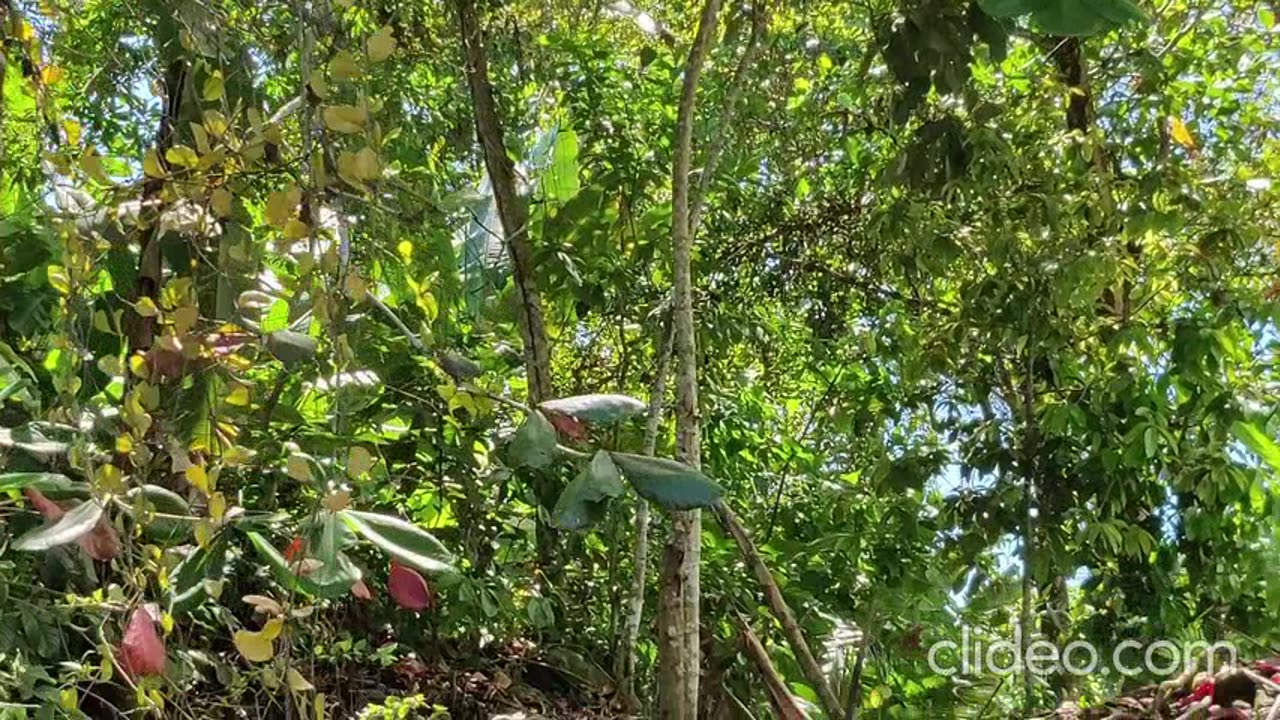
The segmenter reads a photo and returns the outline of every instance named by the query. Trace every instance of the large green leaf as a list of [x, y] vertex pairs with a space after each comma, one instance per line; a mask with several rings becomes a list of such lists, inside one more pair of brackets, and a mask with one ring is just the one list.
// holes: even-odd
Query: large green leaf
[[171, 574], [170, 597], [171, 612], [188, 612], [199, 606], [208, 596], [208, 586], [206, 581], [219, 582], [222, 578], [228, 543], [224, 536], [219, 536], [207, 547], [194, 549], [181, 561]]
[[723, 493], [722, 488], [701, 472], [685, 464], [672, 460], [618, 452], [613, 452], [611, 458], [641, 496], [667, 509], [682, 510], [711, 507]]
[[606, 451], [600, 450], [577, 477], [564, 488], [552, 513], [552, 523], [559, 528], [569, 530], [578, 530], [592, 525], [603, 516], [605, 500], [619, 496], [625, 491], [618, 469]]
[[1083, 0], [1084, 4], [1088, 6], [1096, 13], [1112, 23], [1119, 25], [1131, 22], [1149, 22], [1150, 19], [1146, 12], [1129, 0]]
[[53, 524], [28, 532], [14, 543], [14, 549], [29, 551], [41, 551], [73, 542], [92, 531], [103, 515], [103, 507], [95, 500], [87, 500], [69, 511]]
[[293, 367], [310, 360], [315, 356], [317, 345], [316, 339], [304, 334], [289, 330], [278, 330], [266, 335], [266, 345], [269, 351], [287, 367]]
[[64, 475], [56, 473], [34, 472], [0, 474], [0, 491], [10, 491], [32, 488], [53, 499], [60, 499], [66, 497], [88, 497], [89, 484], [72, 480]]
[[164, 487], [148, 484], [129, 491], [126, 497], [132, 502], [131, 515], [143, 518], [143, 532], [156, 541], [163, 543], [178, 543], [190, 538], [197, 521], [191, 514], [190, 506], [185, 499]]
[[1253, 452], [1274, 470], [1280, 471], [1280, 448], [1273, 439], [1251, 422], [1241, 421], [1235, 421], [1231, 427], [1233, 434]]
[[535, 410], [529, 414], [525, 422], [517, 431], [510, 444], [509, 453], [513, 463], [518, 466], [540, 468], [549, 464], [557, 457], [557, 436], [554, 427], [541, 412]]
[[978, 0], [979, 7], [989, 15], [999, 18], [1012, 17], [1029, 13], [1038, 7], [1040, 0]]
[[1107, 20], [1082, 0], [1040, 0], [1032, 16], [1035, 23], [1045, 32], [1052, 35], [1080, 36], [1091, 35], [1100, 31], [1108, 24]]
[[590, 394], [556, 399], [541, 403], [539, 407], [544, 410], [569, 415], [589, 423], [599, 425], [607, 425], [644, 412], [647, 408], [643, 402], [629, 396], [617, 394]]
[[349, 510], [339, 513], [351, 528], [402, 563], [427, 573], [454, 573], [452, 555], [438, 539], [423, 529], [409, 522], [387, 515]]
[[331, 588], [336, 595], [345, 594], [353, 583], [361, 578], [362, 573], [341, 550], [355, 543], [355, 538], [349, 525], [342, 520], [337, 513], [324, 511], [319, 514], [316, 528], [312, 535], [311, 553], [323, 564], [307, 578], [325, 590], [323, 594], [328, 594]]

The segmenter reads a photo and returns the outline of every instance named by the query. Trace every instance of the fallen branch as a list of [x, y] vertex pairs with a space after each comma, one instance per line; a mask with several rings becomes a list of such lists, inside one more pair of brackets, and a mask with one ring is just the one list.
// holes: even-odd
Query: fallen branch
[[772, 613], [782, 626], [783, 632], [808, 683], [813, 687], [826, 714], [833, 719], [843, 717], [842, 707], [810, 649], [792, 611], [786, 603], [771, 573], [747, 531], [730, 508], [722, 501], [718, 501], [713, 508], [721, 523], [733, 538], [764, 591], [767, 603]]
[[778, 717], [784, 720], [805, 720], [805, 714], [788, 689], [784, 680], [772, 662], [766, 650], [748, 623], [739, 615], [738, 620], [744, 651], [756, 666], [764, 681], [771, 703]]

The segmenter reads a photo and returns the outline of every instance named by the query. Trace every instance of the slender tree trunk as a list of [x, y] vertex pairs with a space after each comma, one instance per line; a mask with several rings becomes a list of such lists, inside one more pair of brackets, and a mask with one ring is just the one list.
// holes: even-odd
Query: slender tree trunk
[[[633, 559], [634, 572], [615, 673], [624, 710], [635, 713], [640, 705], [634, 689], [636, 659], [635, 648], [642, 619], [648, 560], [649, 505], [645, 499], [637, 497]], [[673, 347], [673, 328], [669, 320], [664, 325], [659, 342], [658, 356], [655, 365], [655, 375], [652, 382], [642, 453], [652, 457], [656, 451], [657, 437], [662, 417], [662, 410]]]
[[[715, 40], [720, 0], [705, 0], [697, 32], [686, 63], [677, 117], [672, 176], [672, 230], [674, 294], [673, 322], [675, 330], [674, 352], [677, 359], [677, 455], [682, 462], [700, 468], [700, 428], [692, 290], [690, 204], [689, 180], [697, 87], [704, 62]], [[700, 659], [699, 613], [700, 588], [699, 579], [701, 519], [699, 511], [673, 513], [671, 537], [664, 553], [661, 592], [659, 598], [659, 717], [675, 720], [697, 720]]]
[[832, 718], [843, 717], [842, 706], [806, 641], [800, 627], [768, 568], [746, 529], [727, 505], [721, 501], [714, 508], [719, 519], [735, 541], [762, 588], [769, 608], [779, 623], [806, 680], [815, 690], [825, 713]]
[[469, 88], [474, 107], [477, 137], [482, 147], [485, 165], [491, 182], [499, 215], [503, 226], [504, 242], [513, 266], [513, 278], [519, 304], [518, 315], [528, 379], [528, 393], [531, 406], [553, 397], [548, 344], [539, 294], [533, 280], [533, 253], [528, 234], [528, 209], [517, 190], [514, 164], [507, 152], [504, 133], [489, 77], [486, 52], [474, 0], [457, 0], [456, 4]]
[[[1023, 533], [1020, 626], [1019, 652], [1024, 663], [1028, 655], [1028, 650], [1035, 627], [1032, 617], [1032, 607], [1034, 586], [1032, 566], [1035, 549], [1034, 536], [1035, 477], [1037, 464], [1038, 440], [1034, 402], [1034, 359], [1029, 357], [1026, 364], [1022, 396], [1022, 412], [1023, 434], [1019, 461], [1023, 475], [1023, 500], [1022, 515]], [[1034, 679], [1029, 668], [1025, 663], [1023, 668], [1024, 712], [1029, 716], [1034, 706]]]

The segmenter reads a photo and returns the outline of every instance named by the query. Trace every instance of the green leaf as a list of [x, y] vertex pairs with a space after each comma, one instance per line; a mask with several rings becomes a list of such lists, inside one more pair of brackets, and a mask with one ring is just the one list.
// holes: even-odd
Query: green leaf
[[552, 514], [552, 524], [556, 527], [567, 530], [580, 530], [597, 522], [603, 516], [605, 500], [620, 496], [625, 490], [618, 469], [606, 451], [597, 452], [590, 462], [574, 480], [567, 485], [558, 500]]
[[208, 595], [206, 580], [221, 581], [228, 542], [221, 536], [205, 548], [197, 548], [188, 554], [171, 573], [170, 602], [171, 613], [188, 612], [199, 606]]
[[310, 360], [315, 356], [318, 344], [316, 339], [304, 334], [288, 330], [278, 330], [266, 335], [266, 344], [269, 351], [287, 367], [292, 367]]
[[590, 394], [557, 399], [544, 402], [539, 405], [540, 409], [572, 416], [594, 425], [608, 425], [644, 412], [648, 407], [642, 402], [629, 396], [617, 394]]
[[723, 493], [723, 489], [700, 471], [677, 461], [618, 452], [613, 452], [610, 456], [641, 496], [667, 509], [684, 510], [711, 507]]
[[1079, 36], [1091, 35], [1103, 29], [1107, 23], [1104, 17], [1085, 4], [1084, 0], [1042, 0], [1032, 14], [1033, 20], [1044, 32], [1054, 35]]
[[281, 553], [258, 532], [249, 531], [245, 534], [273, 572], [278, 582], [288, 591], [301, 590], [314, 594], [318, 589], [314, 584], [296, 574]]
[[515, 434], [510, 444], [509, 451], [510, 456], [515, 465], [523, 467], [540, 468], [550, 464], [557, 456], [557, 436], [554, 427], [541, 412], [535, 410], [529, 414], [525, 422]]
[[54, 524], [28, 532], [14, 543], [14, 549], [28, 551], [41, 551], [73, 542], [92, 531], [103, 515], [103, 507], [95, 500], [87, 500], [66, 513]]
[[339, 513], [351, 528], [374, 544], [406, 565], [427, 573], [454, 573], [452, 555], [437, 538], [410, 522], [382, 514], [349, 510]]
[[1116, 25], [1121, 25], [1131, 22], [1149, 22], [1150, 18], [1142, 9], [1129, 0], [1083, 0], [1083, 4], [1108, 21]]
[[1231, 427], [1232, 433], [1254, 453], [1274, 470], [1280, 471], [1280, 447], [1265, 433], [1253, 423], [1242, 421], [1235, 421]]
[[185, 499], [164, 487], [148, 484], [129, 491], [126, 497], [133, 503], [131, 515], [144, 517], [143, 532], [153, 539], [163, 544], [171, 544], [183, 542], [191, 537], [196, 521], [191, 515], [191, 508]]
[[1014, 17], [1032, 12], [1039, 5], [1039, 0], [978, 0], [979, 7], [987, 14], [997, 18]]
[[15, 473], [0, 474], [0, 491], [13, 491], [20, 490], [30, 487], [53, 499], [59, 499], [63, 497], [88, 497], [89, 485], [86, 483], [74, 481], [64, 475], [56, 473], [32, 472]]

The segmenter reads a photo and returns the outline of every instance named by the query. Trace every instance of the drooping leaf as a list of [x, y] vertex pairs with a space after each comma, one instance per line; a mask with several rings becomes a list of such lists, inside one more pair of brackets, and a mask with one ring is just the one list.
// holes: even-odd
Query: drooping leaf
[[220, 536], [206, 547], [198, 547], [190, 552], [171, 573], [170, 598], [170, 608], [173, 613], [187, 612], [199, 606], [209, 595], [209, 588], [220, 586], [226, 556], [227, 542], [224, 536]]
[[1274, 471], [1280, 472], [1280, 446], [1254, 423], [1245, 421], [1235, 421], [1231, 427], [1232, 433], [1254, 453], [1271, 467]]
[[567, 485], [558, 500], [552, 514], [552, 523], [559, 528], [569, 530], [578, 530], [595, 523], [604, 514], [604, 502], [622, 494], [625, 490], [618, 469], [606, 451], [597, 452], [590, 462], [574, 480]]
[[1150, 18], [1145, 11], [1129, 0], [1083, 0], [1084, 4], [1092, 9], [1096, 13], [1115, 25], [1121, 25], [1131, 22], [1149, 22]]
[[271, 353], [287, 367], [293, 367], [310, 360], [315, 356], [318, 344], [316, 339], [304, 334], [288, 330], [278, 330], [266, 335], [266, 344]]
[[645, 412], [647, 406], [642, 402], [629, 396], [617, 394], [592, 394], [562, 398], [543, 402], [539, 407], [545, 410], [569, 415], [595, 425], [608, 425]]
[[234, 645], [243, 657], [251, 662], [260, 663], [269, 661], [275, 657], [274, 637], [269, 637], [265, 630], [259, 631], [237, 630], [233, 636]]
[[143, 530], [147, 535], [158, 542], [168, 544], [181, 542], [190, 538], [197, 520], [191, 516], [191, 508], [184, 498], [165, 488], [157, 485], [147, 484], [129, 491], [126, 496], [132, 503], [134, 517], [144, 519]]
[[116, 658], [120, 670], [131, 678], [137, 679], [145, 676], [164, 675], [166, 658], [164, 641], [156, 631], [154, 618], [146, 608], [140, 607], [133, 611], [123, 636], [121, 645], [117, 651]]
[[454, 573], [452, 554], [434, 536], [416, 525], [398, 518], [376, 513], [347, 510], [339, 514], [351, 528], [400, 562], [426, 573]]
[[422, 611], [433, 606], [433, 596], [425, 579], [416, 571], [393, 560], [390, 567], [388, 583], [388, 593], [400, 608], [416, 611]]
[[14, 542], [14, 549], [29, 551], [40, 551], [77, 541], [93, 531], [103, 516], [103, 507], [95, 500], [88, 500], [68, 511], [52, 524], [29, 532]]
[[685, 464], [672, 460], [618, 452], [610, 455], [623, 474], [641, 496], [667, 509], [682, 510], [711, 507], [723, 493], [722, 488], [701, 472]]
[[541, 412], [535, 410], [529, 414], [525, 422], [518, 430], [510, 443], [509, 454], [515, 465], [525, 467], [538, 468], [545, 467], [557, 457], [557, 437], [554, 427]]
[[984, 12], [994, 17], [1001, 18], [1018, 16], [1032, 12], [1039, 5], [1039, 0], [978, 0], [978, 4]]

